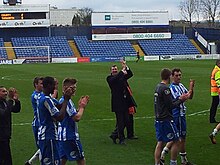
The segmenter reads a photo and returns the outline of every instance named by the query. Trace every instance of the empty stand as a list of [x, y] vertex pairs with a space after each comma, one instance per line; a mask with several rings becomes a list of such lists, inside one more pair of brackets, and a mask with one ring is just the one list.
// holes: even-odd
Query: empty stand
[[[57, 57], [55, 58], [63, 57], [72, 57], [74, 54], [70, 47], [66, 38], [67, 37], [61, 36], [56, 36], [52, 37], [28, 37], [12, 38], [11, 40], [14, 47], [27, 47], [23, 49], [17, 48], [15, 48], [15, 51], [17, 58], [20, 58], [43, 57], [47, 58], [48, 56], [48, 50], [44, 48], [38, 48], [34, 49], [33, 46], [49, 46], [49, 49], [50, 57]], [[32, 48], [27, 48], [30, 47]]]
[[138, 41], [140, 46], [146, 55], [183, 55], [196, 54], [200, 54], [200, 53], [194, 46], [187, 37], [183, 34], [172, 34], [172, 38], [171, 39], [167, 39], [155, 40], [157, 39], [151, 40], [140, 40]]
[[4, 47], [4, 42], [3, 38], [0, 38], [0, 48], [1, 46], [0, 51], [0, 59], [8, 59], [7, 56], [6, 49], [1, 47]]
[[85, 37], [87, 36], [74, 36], [74, 41], [76, 44], [81, 54], [81, 56], [86, 57], [117, 57], [132, 56], [136, 56], [136, 52], [132, 45], [129, 41], [90, 41]]

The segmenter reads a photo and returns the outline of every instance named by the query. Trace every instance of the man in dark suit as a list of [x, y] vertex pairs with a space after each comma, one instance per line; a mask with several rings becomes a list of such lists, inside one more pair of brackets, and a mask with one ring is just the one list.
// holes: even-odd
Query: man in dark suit
[[116, 128], [118, 135], [114, 135], [115, 131], [113, 131], [113, 134], [109, 137], [112, 138], [113, 142], [116, 143], [116, 139], [119, 138], [119, 144], [125, 144], [125, 138], [124, 131], [125, 127], [129, 128], [129, 115], [128, 110], [132, 105], [131, 98], [130, 94], [128, 90], [128, 85], [127, 80], [133, 76], [133, 74], [129, 67], [127, 66], [125, 61], [123, 59], [121, 62], [122, 66], [122, 70], [118, 71], [117, 65], [113, 65], [111, 68], [111, 74], [107, 77], [107, 81], [109, 86], [111, 90], [111, 102], [112, 112], [115, 112], [116, 118]]
[[[16, 113], [20, 112], [21, 108], [21, 104], [18, 98], [18, 94], [16, 89], [14, 88], [9, 88], [8, 92], [7, 90], [4, 86], [0, 86], [0, 128], [1, 132], [0, 137], [0, 165], [12, 165], [12, 158], [11, 154], [10, 143], [12, 131], [12, 116], [11, 112]], [[7, 98], [8, 96], [8, 100]]]

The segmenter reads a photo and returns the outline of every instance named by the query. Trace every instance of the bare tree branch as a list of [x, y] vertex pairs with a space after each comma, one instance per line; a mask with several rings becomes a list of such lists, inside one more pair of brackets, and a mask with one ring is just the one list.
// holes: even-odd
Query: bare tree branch
[[215, 24], [215, 19], [217, 15], [216, 15], [220, 5], [220, 0], [201, 0], [201, 7], [203, 11], [204, 15], [206, 18], [207, 19], [210, 21], [212, 26], [216, 25]]
[[80, 25], [78, 24], [83, 25], [91, 25], [91, 17], [93, 10], [91, 8], [85, 7], [86, 8], [79, 9], [75, 15], [74, 16], [72, 21], [73, 23], [73, 25]]
[[185, 20], [190, 22], [190, 25], [192, 25], [192, 20], [193, 18], [199, 10], [198, 11], [198, 7], [199, 1], [197, 0], [182, 0], [180, 3], [179, 8], [181, 12], [181, 14]]

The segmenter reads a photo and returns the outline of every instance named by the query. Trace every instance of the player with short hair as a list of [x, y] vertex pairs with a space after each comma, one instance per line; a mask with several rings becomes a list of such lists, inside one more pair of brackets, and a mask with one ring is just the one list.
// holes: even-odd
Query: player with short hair
[[[178, 130], [179, 136], [179, 143], [181, 162], [182, 165], [193, 165], [187, 159], [186, 154], [187, 156], [186, 149], [186, 132], [187, 134], [186, 125], [186, 116], [185, 118], [186, 111], [186, 107], [183, 101], [178, 107], [176, 107], [172, 110], [173, 118]], [[173, 100], [174, 101], [178, 100], [179, 98], [182, 94], [186, 94], [188, 95], [188, 99], [192, 99], [193, 97], [193, 90], [195, 82], [194, 80], [190, 79], [189, 91], [181, 82], [182, 74], [182, 72], [180, 68], [174, 68], [172, 71], [172, 76], [173, 82], [170, 84], [170, 88]], [[173, 142], [169, 142], [163, 149], [163, 150], [161, 154], [161, 159], [164, 160], [165, 156], [169, 151], [171, 148]]]
[[[59, 123], [58, 133], [60, 142], [59, 143], [59, 153], [60, 157], [62, 160], [62, 165], [65, 165], [67, 160], [72, 161], [76, 161], [78, 165], [85, 165], [85, 159], [84, 154], [81, 143], [79, 138], [78, 127], [77, 123], [81, 118], [84, 112], [85, 108], [88, 103], [90, 97], [86, 95], [81, 97], [78, 103], [78, 108], [77, 110], [75, 106], [71, 99], [68, 100], [68, 104], [66, 108], [66, 113], [65, 117], [62, 122]], [[63, 91], [64, 91], [68, 88], [72, 88], [74, 92], [73, 93], [72, 95], [75, 95], [76, 90], [77, 86], [77, 80], [72, 78], [67, 78], [63, 80]], [[59, 102], [62, 104], [64, 100], [64, 96], [62, 96]]]
[[43, 77], [35, 77], [33, 83], [35, 90], [33, 92], [31, 96], [31, 100], [32, 106], [34, 113], [34, 118], [32, 124], [32, 126], [34, 134], [35, 140], [38, 147], [38, 143], [37, 140], [38, 142], [37, 136], [38, 132], [39, 122], [37, 112], [37, 101], [40, 97], [40, 95], [44, 93], [42, 93], [43, 87], [43, 83], [42, 85], [43, 79]]
[[163, 145], [168, 142], [173, 141], [173, 144], [171, 148], [171, 156], [170, 165], [177, 165], [177, 160], [178, 144], [177, 142], [179, 137], [178, 134], [176, 126], [173, 120], [172, 111], [173, 108], [178, 106], [188, 98], [185, 94], [181, 95], [178, 99], [173, 102], [171, 92], [168, 86], [167, 86], [170, 82], [171, 71], [169, 69], [165, 68], [161, 70], [161, 77], [162, 81], [156, 86], [154, 96], [154, 100], [155, 120], [155, 126], [156, 132], [157, 144], [155, 148], [154, 159], [155, 157], [155, 165], [159, 165], [163, 164], [160, 159], [161, 152], [163, 148]]
[[74, 92], [72, 88], [68, 88], [63, 91], [64, 99], [60, 111], [56, 107], [52, 98], [51, 95], [54, 91], [55, 87], [55, 81], [53, 77], [47, 77], [43, 78], [43, 93], [39, 99], [38, 100], [38, 104], [37, 109], [38, 107], [39, 124], [38, 135], [39, 145], [40, 151], [42, 155], [41, 164], [54, 165], [54, 164], [59, 165], [60, 161], [58, 151], [58, 141], [57, 143], [58, 138], [56, 121], [61, 121], [64, 119], [68, 102], [68, 101], [73, 93]]
[[43, 77], [35, 77], [33, 81], [33, 85], [35, 89], [32, 94], [31, 96], [31, 100], [32, 106], [34, 113], [34, 118], [32, 123], [32, 127], [33, 131], [36, 144], [38, 149], [35, 153], [29, 160], [25, 162], [25, 165], [29, 165], [33, 163], [34, 161], [38, 159], [40, 160], [41, 159], [40, 148], [39, 150], [38, 139], [38, 132], [39, 122], [37, 112], [37, 101], [40, 97], [42, 93], [43, 86], [42, 81], [43, 83]]

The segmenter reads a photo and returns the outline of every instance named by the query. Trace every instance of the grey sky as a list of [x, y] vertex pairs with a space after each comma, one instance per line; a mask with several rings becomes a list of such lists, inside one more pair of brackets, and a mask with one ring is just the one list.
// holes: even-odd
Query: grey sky
[[[75, 7], [79, 8], [86, 7], [92, 8], [95, 11], [124, 11], [146, 11], [153, 10], [168, 10], [169, 12], [169, 19], [181, 19], [181, 16], [178, 7], [180, 0], [22, 0], [24, 5], [25, 4], [31, 4], [29, 3], [36, 4], [43, 4], [48, 3], [52, 5], [50, 6], [56, 6], [59, 8], [68, 8]], [[2, 0], [1, 0], [1, 4], [2, 4]]]

